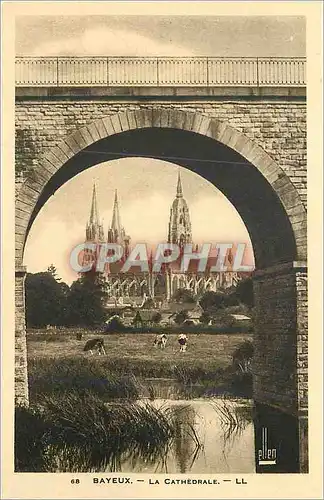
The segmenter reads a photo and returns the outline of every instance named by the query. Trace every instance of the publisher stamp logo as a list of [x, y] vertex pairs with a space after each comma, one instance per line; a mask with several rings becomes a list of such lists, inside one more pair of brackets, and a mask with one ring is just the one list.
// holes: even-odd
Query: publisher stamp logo
[[270, 465], [276, 465], [277, 461], [277, 453], [276, 448], [269, 448], [268, 443], [268, 430], [265, 426], [261, 430], [261, 449], [258, 449], [258, 464], [263, 466]]

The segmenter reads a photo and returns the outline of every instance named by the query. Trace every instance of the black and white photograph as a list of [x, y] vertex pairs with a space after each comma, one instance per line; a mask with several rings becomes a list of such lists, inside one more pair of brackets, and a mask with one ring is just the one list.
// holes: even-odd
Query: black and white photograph
[[106, 1], [100, 14], [84, 15], [81, 2], [64, 2], [75, 6], [74, 12], [15, 12], [12, 66], [14, 70], [14, 164], [12, 168], [15, 237], [13, 355], [13, 472], [20, 477], [63, 477], [79, 498], [83, 498], [82, 482], [93, 486], [93, 498], [133, 496], [135, 487], [147, 486], [149, 498], [177, 496], [176, 487], [181, 485], [184, 498], [202, 498], [200, 486], [210, 499], [229, 494], [238, 499], [251, 478], [311, 477], [309, 430], [309, 349], [308, 318], [309, 302], [307, 213], [309, 166], [307, 142], [308, 101], [307, 29], [306, 14], [279, 15], [274, 4], [272, 15], [248, 15], [246, 10], [219, 15], [214, 11], [149, 14], [145, 9], [117, 15]]

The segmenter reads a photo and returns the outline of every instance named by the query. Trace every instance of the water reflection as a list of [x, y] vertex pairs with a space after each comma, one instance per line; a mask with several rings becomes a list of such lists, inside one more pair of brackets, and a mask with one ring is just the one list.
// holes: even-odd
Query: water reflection
[[[152, 402], [155, 406], [169, 411], [175, 425], [175, 436], [159, 455], [152, 460], [147, 457], [143, 459], [140, 455], [131, 452], [128, 456], [121, 457], [116, 471], [125, 472], [166, 473], [248, 473], [255, 472], [254, 453], [254, 429], [252, 419], [252, 406], [246, 401], [244, 405], [232, 401], [230, 404], [238, 421], [238, 425], [229, 425], [222, 417], [219, 408], [223, 403], [219, 400], [164, 400], [160, 399]], [[242, 418], [236, 416], [242, 413]]]
[[175, 425], [174, 452], [175, 460], [180, 472], [183, 473], [187, 472], [190, 467], [190, 460], [193, 462], [192, 458], [196, 458], [197, 453], [201, 446], [198, 439], [195, 434], [195, 425], [196, 415], [195, 411], [191, 405], [184, 405], [180, 404], [175, 407], [174, 418]]

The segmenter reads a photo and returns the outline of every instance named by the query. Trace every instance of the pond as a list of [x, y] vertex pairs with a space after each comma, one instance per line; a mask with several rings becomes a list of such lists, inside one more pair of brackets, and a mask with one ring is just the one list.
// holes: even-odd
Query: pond
[[[252, 402], [248, 400], [235, 400], [219, 398], [185, 400], [177, 399], [156, 399], [150, 403], [164, 411], [168, 411], [173, 415], [176, 431], [174, 438], [159, 456], [155, 456], [153, 460], [143, 459], [137, 453], [130, 453], [119, 461], [116, 471], [123, 472], [152, 473], [251, 473], [255, 472], [254, 437], [254, 428], [252, 418]], [[112, 472], [110, 467], [106, 472]], [[145, 398], [141, 401], [145, 405]]]

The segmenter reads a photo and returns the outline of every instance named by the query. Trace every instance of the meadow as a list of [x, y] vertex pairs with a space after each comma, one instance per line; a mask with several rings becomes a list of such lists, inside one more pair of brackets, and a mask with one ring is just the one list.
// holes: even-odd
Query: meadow
[[[133, 374], [150, 377], [172, 376], [174, 365], [186, 366], [192, 370], [199, 370], [209, 373], [220, 368], [224, 368], [231, 363], [234, 350], [245, 340], [252, 340], [252, 335], [246, 334], [189, 334], [187, 352], [181, 354], [177, 340], [177, 334], [169, 334], [166, 349], [155, 348], [153, 342], [156, 334], [142, 333], [123, 333], [102, 335], [102, 332], [92, 332], [83, 335], [82, 340], [76, 340], [76, 331], [67, 329], [51, 333], [46, 331], [28, 332], [27, 337], [28, 355], [29, 359], [50, 358], [95, 358], [100, 365]], [[91, 355], [82, 351], [87, 340], [97, 336], [104, 338], [106, 352], [106, 356]]]
[[[247, 340], [253, 340], [246, 334], [215, 335], [201, 334], [191, 334], [188, 338], [188, 347], [185, 353], [180, 352], [176, 334], [169, 335], [165, 350], [153, 346], [154, 334], [123, 333], [103, 335], [98, 332], [86, 333], [81, 340], [76, 340], [76, 330], [65, 330], [50, 333], [44, 331], [28, 332], [27, 343], [29, 366], [29, 380], [31, 399], [36, 394], [58, 391], [65, 387], [70, 388], [88, 389], [102, 396], [104, 392], [122, 397], [137, 393], [141, 396], [157, 396], [162, 386], [173, 386], [173, 390], [183, 397], [204, 396], [227, 393], [239, 396], [250, 396], [251, 388], [251, 377], [241, 377], [234, 373], [232, 367], [232, 356], [235, 349]], [[106, 355], [91, 354], [83, 351], [86, 340], [100, 335], [104, 338]], [[109, 389], [104, 385], [109, 378]], [[112, 382], [118, 380], [117, 386]]]
[[[177, 438], [179, 419], [185, 427], [183, 432], [200, 447], [190, 423], [171, 408], [165, 407], [158, 409], [152, 405], [153, 400], [160, 397], [167, 397], [165, 392], [161, 394], [161, 383], [165, 382], [171, 398], [188, 399], [195, 397], [210, 397], [216, 394], [249, 397], [251, 378], [237, 377], [232, 367], [232, 354], [236, 348], [251, 337], [242, 334], [220, 335], [207, 335], [190, 334], [187, 353], [180, 353], [176, 335], [169, 335], [167, 346], [164, 350], [153, 347], [154, 334], [113, 334], [103, 335], [98, 332], [87, 332], [80, 341], [76, 339], [76, 330], [67, 329], [55, 331], [29, 331], [27, 335], [28, 367], [30, 408], [16, 408], [15, 455], [15, 471], [100, 471], [104, 470], [119, 471], [121, 463], [128, 455], [154, 464], [161, 461]], [[99, 336], [104, 337], [107, 355], [90, 354], [82, 350], [87, 339]], [[229, 400], [216, 409], [224, 420], [236, 417]]]

